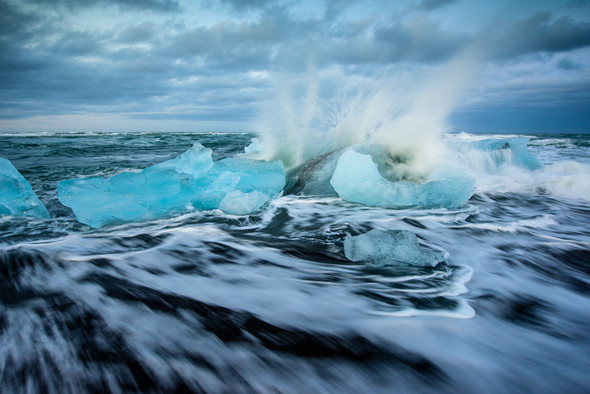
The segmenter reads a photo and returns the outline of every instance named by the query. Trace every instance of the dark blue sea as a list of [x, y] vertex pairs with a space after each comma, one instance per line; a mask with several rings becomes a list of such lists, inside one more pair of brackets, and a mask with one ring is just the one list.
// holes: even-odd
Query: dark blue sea
[[[70, 208], [61, 204], [57, 192], [58, 181], [92, 176], [105, 177], [136, 170], [177, 157], [197, 142], [212, 150], [214, 161], [243, 154], [254, 134], [147, 133], [0, 134], [0, 157], [10, 160], [30, 184], [50, 213], [51, 218], [0, 217], [0, 393], [210, 392], [215, 393], [269, 392], [288, 393], [590, 393], [590, 135], [527, 135], [528, 150], [544, 167], [529, 170], [504, 156], [507, 151], [485, 152], [467, 148], [481, 139], [503, 140], [514, 136], [457, 134], [444, 136], [442, 143], [450, 147], [445, 158], [475, 178], [476, 193], [460, 208], [398, 209], [374, 207], [344, 201], [336, 196], [313, 195], [287, 190], [250, 215], [228, 215], [219, 210], [196, 210], [155, 220], [114, 224], [95, 229], [79, 222]], [[373, 230], [411, 230], [423, 246], [446, 255], [446, 263], [431, 267], [377, 265], [350, 261], [343, 252], [343, 239]]]

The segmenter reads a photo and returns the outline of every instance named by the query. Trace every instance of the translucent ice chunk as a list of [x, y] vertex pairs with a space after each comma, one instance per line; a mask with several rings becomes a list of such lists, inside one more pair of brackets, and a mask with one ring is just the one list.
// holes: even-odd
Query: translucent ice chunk
[[47, 218], [50, 216], [46, 208], [37, 197], [28, 181], [23, 177], [9, 160], [0, 158], [0, 215], [22, 216]]
[[58, 197], [63, 204], [72, 208], [78, 220], [91, 226], [97, 228], [109, 223], [149, 220], [197, 209], [209, 210], [218, 208], [232, 214], [247, 214], [259, 209], [267, 201], [281, 191], [285, 183], [285, 172], [281, 162], [268, 162], [246, 159], [225, 159], [215, 163], [211, 160], [211, 150], [203, 148], [200, 144], [196, 144], [191, 149], [174, 159], [148, 167], [140, 172], [125, 172], [106, 178], [69, 179], [58, 183]]
[[367, 233], [361, 235], [348, 237], [344, 240], [344, 252], [346, 257], [352, 261], [362, 261], [380, 265], [402, 265], [425, 266], [435, 266], [440, 263], [445, 261], [444, 253], [433, 251], [420, 246], [416, 235], [412, 232], [403, 230], [392, 230], [386, 231], [372, 230]]
[[195, 143], [192, 147], [177, 158], [172, 161], [176, 162], [175, 168], [177, 172], [189, 174], [196, 178], [203, 176], [210, 170], [213, 165], [213, 161], [211, 157], [212, 149], [206, 149], [199, 143]]
[[245, 147], [245, 154], [248, 155], [262, 153], [263, 151], [262, 145], [259, 139], [255, 138], [252, 138], [251, 143], [249, 146]]
[[448, 145], [462, 157], [469, 162], [471, 167], [479, 168], [491, 173], [495, 172], [504, 165], [514, 165], [532, 170], [543, 169], [542, 163], [530, 153], [527, 147], [529, 139], [524, 137], [512, 137], [514, 138], [494, 139], [487, 139], [476, 141], [449, 141]]
[[475, 148], [484, 151], [500, 153], [505, 152], [510, 152], [510, 155], [496, 155], [495, 158], [497, 167], [506, 162], [512, 162], [520, 166], [533, 170], [539, 169], [543, 167], [539, 160], [530, 153], [527, 148], [528, 138], [520, 137], [513, 137], [515, 138], [499, 139], [488, 139], [475, 142]]
[[248, 193], [245, 193], [239, 190], [233, 190], [225, 195], [219, 206], [219, 209], [226, 213], [236, 215], [244, 215], [258, 210], [269, 200], [269, 196], [261, 192], [254, 190]]
[[280, 192], [285, 185], [286, 179], [285, 171], [281, 161], [275, 161], [269, 162], [244, 158], [229, 158], [218, 161], [209, 173], [214, 176], [219, 173], [228, 172], [238, 176], [239, 178], [236, 188], [244, 192], [249, 192], [255, 190], [260, 191], [268, 195], [273, 196]]
[[422, 184], [410, 182], [392, 182], [387, 180], [380, 174], [377, 166], [369, 155], [362, 154], [348, 148], [340, 157], [330, 182], [334, 189], [343, 200], [360, 203], [365, 205], [398, 208], [418, 207], [423, 208], [456, 208], [462, 206], [473, 194], [475, 190], [473, 177], [458, 173], [450, 168], [442, 168], [436, 171]]

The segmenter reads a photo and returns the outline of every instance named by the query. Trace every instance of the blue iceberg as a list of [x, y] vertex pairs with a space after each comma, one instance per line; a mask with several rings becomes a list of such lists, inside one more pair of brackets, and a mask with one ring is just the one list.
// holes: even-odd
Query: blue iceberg
[[416, 266], [433, 267], [445, 261], [445, 257], [443, 253], [430, 250], [419, 245], [417, 236], [413, 232], [402, 230], [396, 230], [382, 231], [374, 229], [364, 234], [347, 237], [344, 241], [344, 252], [347, 259], [356, 262], [365, 262], [381, 266], [390, 265], [409, 265]]
[[[486, 170], [490, 172], [494, 172], [503, 165], [510, 164], [532, 170], [542, 169], [543, 165], [537, 158], [530, 153], [527, 147], [529, 138], [521, 137], [512, 137], [514, 138], [494, 139], [487, 139], [476, 141], [456, 141], [448, 143], [451, 149], [466, 155], [472, 159], [478, 158], [483, 163]], [[480, 154], [473, 157], [475, 152]]]
[[28, 181], [23, 177], [9, 160], [0, 158], [0, 215], [21, 216], [32, 217], [49, 218], [50, 216], [47, 210], [36, 195]]
[[[519, 166], [534, 170], [543, 168], [542, 163], [528, 151], [527, 146], [529, 139], [522, 137], [513, 137], [515, 138], [497, 139], [487, 139], [475, 142], [475, 148], [483, 151], [496, 153], [496, 165], [499, 166], [506, 162], [511, 162]], [[507, 155], [501, 153], [511, 152]]]
[[281, 162], [270, 162], [241, 158], [231, 158], [213, 162], [210, 150], [198, 143], [178, 157], [146, 168], [139, 172], [125, 172], [106, 178], [69, 179], [58, 183], [58, 197], [61, 202], [72, 209], [78, 220], [93, 227], [98, 228], [110, 223], [115, 223], [150, 220], [194, 210], [207, 210], [220, 209], [228, 214], [243, 215], [257, 211], [271, 198], [281, 192], [285, 184], [285, 172]]
[[339, 158], [330, 182], [337, 194], [344, 200], [371, 206], [376, 206], [399, 209], [416, 207], [421, 208], [460, 208], [475, 193], [475, 182], [473, 178], [452, 168], [440, 168], [433, 172], [423, 184], [404, 181], [393, 182], [384, 178], [370, 155], [359, 153], [352, 149], [347, 149]]

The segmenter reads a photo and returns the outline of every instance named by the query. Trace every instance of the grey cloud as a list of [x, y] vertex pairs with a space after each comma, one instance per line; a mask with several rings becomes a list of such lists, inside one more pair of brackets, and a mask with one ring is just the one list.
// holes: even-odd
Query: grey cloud
[[330, 21], [334, 19], [340, 15], [351, 5], [358, 2], [358, 0], [331, 0], [326, 2], [326, 8], [324, 17], [326, 21]]
[[80, 111], [91, 107], [97, 112], [101, 112], [101, 108], [111, 108], [117, 105], [121, 110], [137, 102], [144, 102], [153, 97], [159, 97], [167, 95], [170, 91], [170, 87], [161, 79], [143, 78], [144, 74], [118, 73], [114, 70], [97, 65], [91, 66], [68, 62], [57, 62], [41, 70], [37, 70], [28, 72], [18, 78], [14, 79], [4, 87], [0, 99], [3, 104], [0, 113], [0, 117], [6, 117], [20, 104], [24, 103], [38, 114], [56, 114]]
[[109, 62], [113, 63], [113, 72], [118, 73], [130, 73], [143, 75], [152, 78], [166, 78], [173, 73], [177, 73], [184, 74], [179, 66], [175, 66], [172, 60], [158, 56], [152, 52], [136, 48], [122, 48], [109, 54], [108, 58]]
[[59, 29], [52, 20], [49, 20], [43, 12], [22, 9], [21, 3], [9, 2], [0, 0], [0, 47], [5, 46], [13, 46], [24, 45], [37, 40], [41, 37], [46, 37], [52, 35]]
[[313, 22], [296, 22], [280, 12], [266, 14], [256, 21], [248, 23], [223, 22], [208, 28], [200, 26], [179, 32], [171, 36], [164, 47], [159, 50], [162, 55], [175, 58], [199, 62], [210, 67], [216, 67], [243, 69], [268, 67], [274, 51], [281, 45], [291, 45], [295, 42], [303, 39], [316, 29]]
[[441, 30], [439, 26], [428, 21], [418, 21], [412, 26], [397, 24], [376, 31], [375, 36], [377, 41], [387, 45], [382, 46], [383, 54], [381, 55], [389, 61], [395, 61], [404, 60], [426, 62], [425, 63], [443, 61], [451, 57], [455, 54], [470, 41], [470, 37], [462, 34]]
[[152, 40], [156, 37], [157, 33], [157, 27], [155, 23], [146, 21], [139, 24], [131, 26], [126, 27], [118, 36], [118, 41], [125, 43], [131, 43], [148, 42]]
[[435, 63], [449, 59], [473, 40], [469, 35], [443, 30], [439, 25], [424, 18], [415, 18], [402, 22], [396, 22], [384, 25], [372, 18], [341, 22], [336, 26], [315, 25], [309, 23], [307, 38], [303, 34], [276, 47], [275, 60], [282, 65], [286, 65], [290, 70], [304, 69], [306, 59], [312, 54], [320, 67], [337, 64], [344, 65], [363, 65], [405, 62]]
[[69, 32], [65, 32], [49, 49], [54, 54], [59, 54], [69, 56], [84, 56], [88, 55], [101, 56], [103, 49], [103, 37], [97, 34], [84, 31], [71, 31]]
[[557, 67], [563, 70], [569, 70], [567, 71], [576, 70], [581, 70], [582, 67], [579, 63], [575, 62], [568, 58], [562, 58], [556, 63]]
[[32, 54], [24, 53], [18, 48], [13, 45], [2, 45], [0, 48], [0, 88], [3, 87], [6, 82], [14, 78], [13, 73], [18, 73], [15, 75], [20, 75], [28, 71], [34, 70], [38, 70], [46, 68], [46, 60], [42, 57]]
[[510, 58], [521, 55], [537, 52], [561, 52], [575, 49], [590, 46], [590, 23], [584, 22], [577, 22], [568, 17], [561, 17], [553, 21], [549, 12], [542, 12], [519, 21], [501, 32], [499, 36], [492, 40], [492, 52], [496, 58]]
[[143, 9], [159, 11], [164, 11], [169, 12], [173, 11], [175, 12], [180, 10], [178, 1], [174, 0], [94, 0], [99, 2], [103, 2], [107, 4], [112, 4], [124, 9], [126, 8], [135, 10], [139, 9]]
[[67, 9], [74, 11], [78, 9], [100, 6], [115, 6], [122, 10], [148, 10], [162, 12], [172, 12], [179, 11], [180, 9], [178, 1], [174, 0], [54, 0], [50, 1], [44, 0], [30, 0], [30, 2], [49, 7], [64, 7]]
[[274, 2], [271, 0], [220, 0], [222, 4], [228, 5], [234, 9], [234, 10], [239, 11], [252, 10], [265, 8]]
[[[315, 61], [319, 74], [334, 64], [341, 74], [331, 80], [335, 85], [345, 83], [350, 75], [366, 74], [368, 78], [400, 62], [437, 63], [448, 59], [479, 38], [446, 29], [426, 17], [426, 13], [405, 10], [398, 19], [393, 11], [376, 7], [377, 14], [366, 13], [355, 18], [343, 10], [356, 0], [337, 0], [325, 2], [325, 19], [291, 15], [286, 1], [277, 5], [269, 0], [246, 2], [220, 0], [215, 11], [225, 7], [224, 21], [212, 26], [204, 26], [185, 18], [170, 18], [167, 22], [152, 13], [138, 12], [131, 23], [118, 21], [119, 25], [92, 30], [73, 31], [59, 19], [64, 15], [71, 18], [82, 7], [115, 6], [109, 10], [148, 10], [166, 14], [180, 8], [177, 1], [154, 0], [145, 2], [138, 0], [59, 0], [55, 3], [46, 2], [34, 13], [11, 2], [0, 0], [0, 118], [45, 114], [49, 115], [83, 112], [102, 113], [110, 111], [160, 119], [248, 119], [260, 97], [268, 97], [269, 80], [252, 78], [249, 72], [270, 70], [304, 72], [309, 60]], [[487, 39], [494, 59], [507, 60], [525, 54], [562, 52], [590, 45], [590, 24], [565, 17], [554, 19], [549, 13], [539, 13], [509, 25], [497, 28]], [[571, 106], [590, 103], [586, 92], [556, 87], [544, 91], [537, 89], [512, 90], [522, 109], [545, 105], [558, 105], [569, 97]], [[559, 60], [545, 54], [553, 65], [567, 71], [582, 67], [563, 54]], [[413, 3], [427, 10], [449, 5], [452, 1], [425, 0]], [[490, 98], [486, 105], [511, 106], [513, 102], [501, 101], [510, 87]], [[229, 7], [235, 12], [254, 11], [244, 23], [226, 15]], [[530, 91], [544, 98], [537, 105], [531, 102]], [[47, 12], [49, 7], [58, 7], [56, 12]], [[556, 92], [555, 101], [551, 101], [551, 92]]]
[[13, 36], [24, 30], [28, 29], [30, 24], [37, 21], [38, 17], [33, 14], [25, 12], [14, 6], [14, 4], [0, 0], [0, 37]]

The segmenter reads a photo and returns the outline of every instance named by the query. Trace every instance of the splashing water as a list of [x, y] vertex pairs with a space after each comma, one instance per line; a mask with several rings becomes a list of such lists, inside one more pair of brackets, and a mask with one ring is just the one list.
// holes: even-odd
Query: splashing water
[[[427, 76], [424, 70], [417, 75], [406, 70], [393, 70], [391, 74], [374, 79], [360, 76], [346, 80], [335, 89], [326, 82], [324, 87], [313, 64], [309, 61], [307, 75], [291, 77], [277, 74], [275, 86], [277, 98], [263, 109], [258, 124], [259, 135], [262, 143], [265, 159], [282, 160], [287, 168], [291, 168], [319, 155], [355, 144], [374, 144], [386, 147], [391, 155], [399, 159], [405, 179], [419, 179], [430, 173], [439, 163], [441, 148], [440, 137], [448, 129], [446, 120], [459, 96], [476, 71], [480, 60], [477, 51], [472, 48], [461, 53], [447, 63], [431, 69]], [[323, 71], [327, 79], [334, 80], [335, 70]]]

